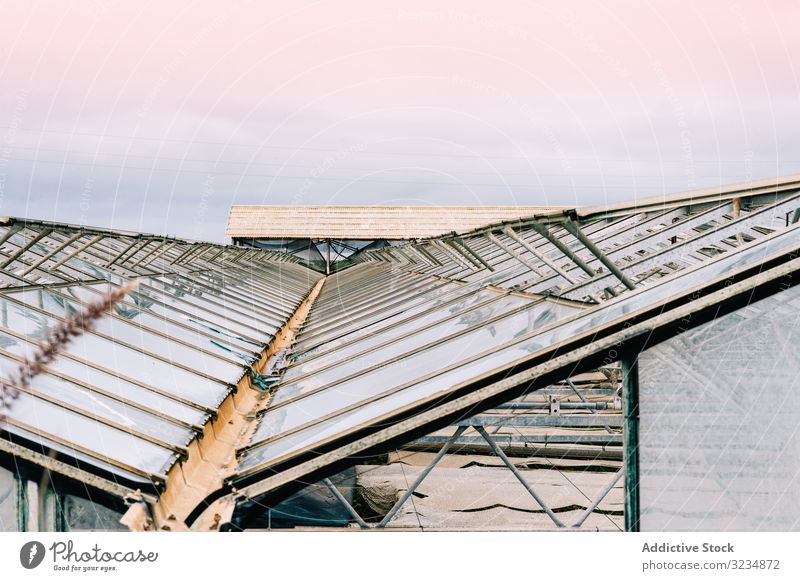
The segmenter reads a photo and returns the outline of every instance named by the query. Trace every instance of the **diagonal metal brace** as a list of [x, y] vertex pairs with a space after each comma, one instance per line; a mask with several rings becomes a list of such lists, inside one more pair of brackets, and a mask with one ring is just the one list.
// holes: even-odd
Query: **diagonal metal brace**
[[564, 524], [552, 510], [528, 483], [519, 471], [493, 439], [486, 431], [484, 427], [480, 425], [475, 425], [474, 428], [486, 441], [494, 452], [512, 472], [532, 497], [552, 520], [557, 527], [564, 528]]
[[503, 231], [506, 235], [513, 239], [524, 248], [549, 267], [569, 283], [573, 284], [578, 281], [570, 276], [567, 272], [562, 269], [553, 261], [548, 258], [545, 253], [541, 253], [529, 243], [521, 236], [514, 231], [510, 226], [506, 226]]
[[595, 276], [596, 272], [575, 253], [555, 236], [551, 233], [546, 225], [536, 222], [531, 222], [530, 225], [534, 230], [542, 236], [549, 242], [554, 245], [557, 249], [591, 277]]
[[355, 510], [353, 507], [342, 494], [329, 478], [325, 478], [323, 482], [328, 488], [334, 496], [343, 506], [358, 524], [362, 528], [370, 528], [368, 524], [363, 519]]
[[467, 244], [465, 240], [460, 237], [455, 237], [454, 241], [459, 245], [484, 267], [490, 271], [494, 272], [495, 269]]
[[535, 264], [513, 248], [506, 244], [495, 236], [492, 232], [488, 232], [484, 235], [488, 240], [518, 261], [526, 267], [537, 276], [541, 278], [542, 274]]
[[600, 493], [590, 506], [588, 507], [571, 526], [573, 528], [579, 528], [592, 513], [613, 488], [624, 474], [624, 465], [612, 478], [606, 486]]
[[399, 510], [411, 496], [449, 449], [466, 430], [468, 426], [459, 426], [454, 433], [437, 454], [429, 465], [423, 471], [403, 495], [395, 504], [377, 526], [377, 528], [385, 528]]
[[594, 256], [630, 290], [634, 290], [637, 288], [635, 283], [623, 273], [621, 269], [594, 244], [580, 229], [576, 223], [571, 220], [565, 220], [562, 224], [564, 228], [583, 244]]

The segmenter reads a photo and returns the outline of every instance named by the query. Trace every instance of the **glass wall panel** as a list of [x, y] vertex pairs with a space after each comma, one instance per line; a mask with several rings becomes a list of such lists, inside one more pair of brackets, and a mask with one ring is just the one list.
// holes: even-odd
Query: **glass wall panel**
[[61, 499], [66, 531], [112, 531], [116, 530], [127, 531], [127, 527], [118, 521], [124, 515], [88, 499], [68, 494], [62, 494]]
[[0, 532], [18, 531], [17, 506], [17, 481], [12, 472], [4, 468], [0, 467]]
[[640, 390], [640, 417], [639, 438], [641, 531], [731, 531], [800, 531], [800, 504], [796, 501], [800, 485], [800, 359], [797, 348], [800, 337], [800, 287], [794, 287], [675, 337], [643, 352], [639, 358]]

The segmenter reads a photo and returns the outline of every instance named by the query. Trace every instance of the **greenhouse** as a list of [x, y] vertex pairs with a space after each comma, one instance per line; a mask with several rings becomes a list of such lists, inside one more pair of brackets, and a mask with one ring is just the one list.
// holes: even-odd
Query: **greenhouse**
[[[800, 324], [800, 176], [793, 176], [598, 207], [438, 208], [390, 207], [233, 207], [225, 244], [13, 218], [0, 221], [0, 354], [4, 388], [0, 414], [0, 530], [75, 530], [226, 531], [301, 528], [480, 530], [799, 530], [800, 406], [793, 394], [800, 366], [795, 344]], [[56, 331], [121, 287], [125, 295], [91, 328], [79, 333], [43, 365], [33, 365]], [[291, 225], [279, 213], [303, 217]]]

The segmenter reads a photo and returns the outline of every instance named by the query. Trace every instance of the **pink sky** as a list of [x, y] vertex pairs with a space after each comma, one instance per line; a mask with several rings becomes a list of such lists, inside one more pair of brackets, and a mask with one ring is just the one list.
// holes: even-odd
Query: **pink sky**
[[0, 28], [0, 213], [66, 221], [78, 221], [220, 240], [230, 203], [467, 203], [574, 204], [597, 203], [798, 171], [800, 164], [800, 92], [798, 74], [800, 4], [796, 2], [581, 2], [439, 2], [13, 2], [2, 2]]

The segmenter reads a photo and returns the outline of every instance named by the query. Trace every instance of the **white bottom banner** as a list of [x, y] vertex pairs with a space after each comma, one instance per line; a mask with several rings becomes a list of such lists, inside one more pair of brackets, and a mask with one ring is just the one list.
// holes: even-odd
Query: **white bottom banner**
[[374, 576], [378, 579], [430, 578], [434, 575], [498, 579], [498, 575], [564, 578], [586, 575], [593, 579], [670, 578], [701, 579], [800, 579], [798, 547], [800, 533], [677, 533], [661, 534], [573, 533], [313, 532], [213, 533], [168, 534], [88, 532], [84, 533], [0, 533], [0, 565], [4, 579], [100, 578], [117, 580], [155, 578], [173, 575], [183, 580], [242, 577], [295, 579], [299, 578], [350, 579]]

